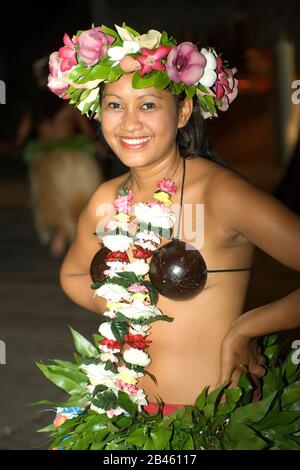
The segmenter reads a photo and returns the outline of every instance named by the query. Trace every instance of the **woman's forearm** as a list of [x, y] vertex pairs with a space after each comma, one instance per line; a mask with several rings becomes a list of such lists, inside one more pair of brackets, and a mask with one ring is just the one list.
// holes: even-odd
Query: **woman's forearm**
[[240, 334], [254, 338], [267, 334], [275, 333], [281, 331], [300, 327], [300, 289], [297, 289], [286, 296], [269, 304], [256, 308], [243, 314], [235, 323], [234, 328], [237, 328]]
[[99, 314], [103, 313], [106, 309], [106, 304], [107, 302], [105, 298], [97, 296], [94, 296], [95, 292], [90, 286], [92, 282], [91, 278], [89, 274], [73, 274], [68, 275], [64, 274], [66, 275], [60, 277], [60, 282], [63, 289], [67, 296], [77, 304], [86, 309]]

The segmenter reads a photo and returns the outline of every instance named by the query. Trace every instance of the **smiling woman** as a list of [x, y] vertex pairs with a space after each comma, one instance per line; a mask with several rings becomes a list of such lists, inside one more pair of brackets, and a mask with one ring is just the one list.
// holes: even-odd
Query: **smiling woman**
[[[56, 437], [53, 445], [69, 449], [250, 449], [299, 447], [295, 440], [287, 438], [283, 444], [269, 428], [278, 422], [295, 400], [287, 398], [288, 388], [299, 376], [299, 367], [288, 362], [274, 372], [264, 367], [275, 350], [273, 345], [262, 352], [256, 340], [264, 335], [299, 326], [299, 290], [273, 303], [242, 314], [255, 245], [290, 267], [300, 270], [300, 256], [295, 254], [300, 234], [300, 220], [295, 214], [224, 165], [217, 164], [209, 150], [202, 118], [216, 115], [218, 109], [225, 110], [236, 95], [235, 71], [224, 67], [221, 59], [213, 49], [199, 49], [191, 43], [176, 44], [175, 39], [152, 30], [143, 36], [125, 25], [115, 32], [103, 26], [65, 39], [66, 46], [54, 58], [61, 74], [63, 59], [68, 72], [65, 89], [59, 93], [88, 114], [96, 113], [103, 137], [116, 158], [131, 169], [127, 174], [107, 181], [99, 186], [80, 215], [76, 238], [65, 258], [60, 271], [60, 281], [65, 293], [76, 303], [103, 316], [95, 347], [72, 330], [78, 354], [76, 364], [58, 362], [56, 366], [39, 365], [45, 375], [73, 395], [63, 409], [58, 407], [55, 425], [47, 429]], [[291, 424], [300, 419], [300, 413], [294, 409]], [[199, 205], [204, 209], [204, 218], [196, 218]], [[188, 225], [194, 227], [192, 234], [186, 229]], [[155, 401], [164, 403], [160, 410]]]

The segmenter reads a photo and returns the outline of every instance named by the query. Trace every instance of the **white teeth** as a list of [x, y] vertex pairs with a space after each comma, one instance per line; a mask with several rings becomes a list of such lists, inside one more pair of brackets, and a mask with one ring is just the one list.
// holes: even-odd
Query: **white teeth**
[[149, 135], [149, 137], [137, 139], [131, 139], [121, 138], [121, 140], [128, 144], [135, 145], [136, 145], [149, 141], [151, 137]]

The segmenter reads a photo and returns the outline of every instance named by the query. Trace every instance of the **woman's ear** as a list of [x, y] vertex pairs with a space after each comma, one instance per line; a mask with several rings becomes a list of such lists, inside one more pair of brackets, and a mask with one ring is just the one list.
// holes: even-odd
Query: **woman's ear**
[[182, 103], [180, 108], [178, 122], [178, 128], [180, 128], [184, 127], [187, 123], [191, 115], [193, 108], [193, 100], [186, 97]]

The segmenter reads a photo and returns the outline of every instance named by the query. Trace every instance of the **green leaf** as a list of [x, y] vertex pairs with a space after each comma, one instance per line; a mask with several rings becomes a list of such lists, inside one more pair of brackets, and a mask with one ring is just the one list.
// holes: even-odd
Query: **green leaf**
[[93, 346], [94, 345], [87, 340], [80, 334], [76, 331], [70, 327], [69, 327], [71, 331], [76, 351], [83, 356], [93, 358], [98, 356], [99, 354], [99, 350]]
[[137, 89], [140, 88], [145, 88], [149, 87], [154, 86], [155, 82], [156, 74], [152, 71], [144, 75], [144, 77], [141, 77], [140, 72], [140, 70], [136, 70], [132, 78], [132, 87]]
[[256, 434], [256, 432], [246, 425], [242, 424], [237, 425], [231, 422], [225, 429], [226, 436], [229, 437], [231, 442], [230, 449], [235, 450], [259, 450], [263, 449], [267, 447], [267, 443]]
[[194, 95], [196, 91], [196, 89], [195, 85], [191, 85], [189, 86], [185, 86], [185, 91], [188, 98], [191, 99]]
[[281, 401], [282, 409], [284, 410], [288, 410], [295, 402], [299, 402], [300, 398], [300, 381], [297, 382], [286, 387], [283, 392], [281, 396]]
[[68, 377], [66, 373], [59, 373], [51, 370], [51, 366], [44, 365], [40, 363], [37, 363], [37, 366], [45, 376], [47, 378], [51, 381], [56, 385], [61, 388], [67, 392], [71, 394], [78, 394], [82, 389], [83, 388], [79, 386], [78, 382]]
[[[115, 39], [120, 41], [120, 38], [117, 32], [110, 28], [104, 25], [100, 26], [102, 27], [102, 31], [107, 34], [114, 37]], [[115, 42], [113, 44], [115, 47]]]
[[117, 402], [117, 398], [114, 392], [110, 391], [111, 390], [107, 390], [97, 394], [92, 400], [93, 405], [103, 409], [108, 410], [112, 408], [116, 408]]
[[197, 398], [195, 402], [195, 407], [201, 412], [206, 403], [209, 386], [206, 386], [202, 391], [200, 394]]
[[123, 321], [114, 320], [109, 324], [111, 325], [111, 329], [114, 336], [119, 343], [124, 344], [124, 336], [128, 334], [128, 325], [127, 323]]
[[141, 428], [137, 428], [132, 432], [129, 435], [126, 439], [126, 443], [131, 444], [133, 444], [138, 447], [143, 447], [147, 438], [146, 428], [145, 427]]
[[264, 399], [255, 403], [252, 403], [243, 407], [236, 409], [232, 414], [230, 418], [230, 422], [233, 423], [247, 424], [254, 423], [262, 419], [266, 414], [273, 400], [277, 394], [277, 392], [271, 393], [271, 395]]
[[224, 390], [224, 391], [226, 398], [226, 402], [223, 404], [219, 404], [218, 407], [218, 414], [226, 415], [227, 414], [231, 413], [236, 407], [238, 402], [242, 395], [242, 391], [240, 388], [236, 387], [234, 388], [228, 388]]
[[150, 434], [156, 450], [164, 450], [170, 439], [172, 435], [172, 431], [162, 426], [153, 431], [151, 431]]
[[154, 85], [157, 89], [162, 89], [166, 88], [169, 84], [170, 83], [170, 79], [167, 74], [167, 73], [163, 71], [159, 71], [156, 75]]
[[134, 416], [136, 414], [137, 410], [137, 405], [134, 404], [129, 397], [127, 393], [120, 391], [119, 390], [118, 397], [118, 405], [130, 413], [131, 416]]
[[185, 442], [184, 443], [182, 447], [182, 450], [193, 450], [195, 449], [194, 444], [194, 442], [192, 436], [189, 436]]

